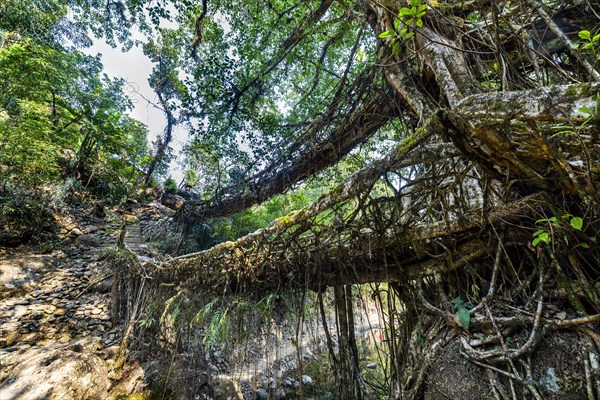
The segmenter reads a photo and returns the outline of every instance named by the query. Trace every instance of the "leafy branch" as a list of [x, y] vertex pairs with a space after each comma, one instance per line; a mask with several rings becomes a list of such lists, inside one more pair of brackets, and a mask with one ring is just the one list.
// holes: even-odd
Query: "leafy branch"
[[[583, 232], [584, 224], [584, 220], [580, 217], [566, 213], [560, 217], [554, 216], [537, 220], [535, 225], [546, 225], [533, 233], [533, 239], [532, 244], [534, 247], [541, 243], [550, 244], [552, 240], [553, 232], [559, 229], [571, 229], [579, 232]], [[582, 241], [577, 244], [577, 246], [587, 249], [591, 246], [587, 241]], [[596, 242], [596, 236], [586, 237], [591, 242]]]
[[582, 30], [578, 32], [578, 36], [583, 40], [583, 43], [578, 44], [576, 48], [580, 48], [584, 50], [591, 50], [594, 54], [597, 60], [600, 60], [600, 52], [597, 50], [600, 46], [600, 33], [596, 33], [593, 37], [590, 31], [586, 30]]
[[397, 54], [402, 41], [408, 41], [414, 36], [414, 32], [409, 29], [412, 27], [423, 27], [423, 22], [422, 18], [426, 13], [429, 7], [428, 4], [421, 4], [421, 0], [411, 0], [411, 7], [404, 7], [400, 9], [397, 16], [394, 21], [392, 29], [383, 32], [378, 36], [382, 39], [392, 37], [390, 44], [393, 54]]

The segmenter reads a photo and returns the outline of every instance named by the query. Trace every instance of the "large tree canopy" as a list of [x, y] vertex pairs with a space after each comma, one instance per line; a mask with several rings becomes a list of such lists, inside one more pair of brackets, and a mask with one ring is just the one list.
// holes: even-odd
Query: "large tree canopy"
[[[198, 140], [216, 150], [224, 165], [237, 173], [220, 177], [218, 186], [206, 194], [211, 199], [190, 207], [190, 212], [204, 217], [231, 214], [288, 189], [339, 160], [379, 130], [399, 130], [405, 136], [435, 116], [438, 120], [431, 129], [437, 140], [452, 141], [467, 156], [493, 177], [511, 179], [525, 192], [541, 188], [582, 195], [595, 189], [578, 181], [584, 178], [566, 162], [557, 162], [556, 143], [569, 141], [564, 125], [575, 131], [593, 116], [597, 87], [577, 83], [598, 82], [597, 3], [585, 1], [532, 3], [492, 2], [488, 3], [343, 1], [288, 2], [205, 2], [196, 10], [180, 9], [181, 28], [191, 41], [181, 43], [190, 56], [181, 68], [188, 90], [180, 100]], [[570, 178], [557, 180], [547, 174]]]
[[[572, 176], [559, 182], [548, 176], [548, 164], [557, 158], [540, 146], [540, 140], [561, 141], [566, 135], [552, 136], [568, 124], [575, 130], [594, 113], [595, 88], [563, 85], [600, 81], [598, 70], [597, 2], [589, 0], [561, 2], [523, 2], [332, 1], [201, 1], [147, 2], [130, 0], [117, 2], [56, 2], [71, 7], [71, 28], [87, 24], [96, 35], [128, 43], [128, 30], [134, 26], [153, 37], [146, 46], [156, 64], [152, 85], [162, 91], [162, 108], [169, 111], [169, 124], [186, 121], [198, 142], [203, 150], [216, 155], [220, 167], [196, 165], [197, 173], [217, 175], [214, 185], [203, 188], [205, 201], [189, 206], [189, 213], [204, 217], [232, 214], [288, 189], [339, 160], [376, 133], [385, 130], [399, 131], [403, 136], [423, 125], [434, 115], [440, 120], [433, 129], [444, 141], [451, 141], [495, 178], [508, 176], [524, 188], [565, 189], [570, 193], [584, 188], [564, 163], [554, 163], [559, 176]], [[176, 22], [171, 29], [160, 26], [167, 21]], [[532, 127], [531, 120], [541, 121], [539, 126]]]

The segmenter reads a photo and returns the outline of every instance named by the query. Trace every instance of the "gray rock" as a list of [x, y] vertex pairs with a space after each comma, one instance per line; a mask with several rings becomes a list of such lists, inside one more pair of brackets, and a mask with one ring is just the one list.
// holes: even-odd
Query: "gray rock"
[[111, 277], [107, 277], [107, 278], [101, 281], [96, 284], [96, 291], [101, 294], [109, 293], [112, 288], [113, 281]]
[[82, 235], [83, 232], [78, 228], [74, 227], [69, 233], [69, 237], [73, 238]]
[[308, 386], [313, 384], [313, 381], [311, 377], [307, 375], [302, 375], [302, 384]]
[[82, 353], [86, 344], [81, 341], [75, 341], [66, 345], [52, 346], [29, 350], [19, 355], [19, 361], [0, 387], [2, 398], [11, 399], [23, 398], [27, 399], [70, 400], [106, 398], [106, 392], [109, 384], [107, 376], [108, 372], [106, 365], [98, 356], [90, 353]]
[[255, 399], [258, 400], [267, 400], [268, 398], [268, 394], [266, 390], [262, 388], [260, 388], [255, 391]]
[[286, 394], [284, 390], [282, 389], [278, 389], [275, 396], [275, 399], [280, 400], [285, 400], [286, 398]]
[[93, 234], [83, 234], [79, 236], [78, 236], [75, 242], [76, 245], [81, 246], [100, 247], [102, 244], [101, 240], [97, 235]]
[[377, 363], [370, 363], [366, 365], [366, 368], [369, 369], [376, 369], [377, 367]]
[[283, 382], [283, 386], [289, 388], [294, 386], [294, 383], [298, 383], [292, 379], [286, 378]]

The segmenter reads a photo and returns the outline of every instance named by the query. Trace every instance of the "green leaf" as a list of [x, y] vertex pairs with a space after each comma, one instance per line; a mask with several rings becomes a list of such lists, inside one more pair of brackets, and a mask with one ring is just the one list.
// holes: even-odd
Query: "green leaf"
[[593, 44], [594, 43], [600, 40], [600, 34], [596, 34], [592, 39]]
[[579, 245], [583, 248], [585, 249], [589, 249], [590, 248], [589, 244], [585, 242], [581, 242]]
[[548, 244], [550, 243], [550, 237], [548, 233], [544, 231], [540, 233], [539, 233], [532, 242], [532, 244], [534, 247], [541, 242]]
[[591, 110], [587, 107], [583, 107], [579, 108], [579, 111], [586, 114], [591, 115], [593, 114]]
[[[426, 4], [422, 4], [424, 5], [419, 6], [417, 10], [418, 13], [420, 13], [428, 9], [429, 6]], [[599, 34], [598, 36], [600, 36]]]
[[590, 240], [594, 242], [596, 242], [597, 239], [596, 236], [591, 236], [593, 237], [589, 237], [589, 241]]
[[407, 40], [413, 37], [414, 36], [414, 32], [410, 32], [406, 34], [405, 39], [407, 39]]
[[539, 230], [533, 233], [534, 238], [535, 237], [538, 236], [542, 233], [547, 232], [544, 230]]
[[583, 222], [582, 218], [578, 217], [574, 217], [570, 220], [570, 224], [574, 229], [579, 230], [581, 230], [583, 226]]
[[554, 134], [548, 137], [551, 138], [552, 138], [556, 136], [566, 134], [570, 134], [576, 132], [573, 130], [566, 130], [562, 131], [559, 131]]
[[423, 26], [423, 22], [422, 19], [417, 19], [416, 24], [417, 27], [421, 27]]
[[401, 23], [401, 20], [397, 18], [396, 18], [394, 22], [394, 28], [396, 31], [399, 27]]
[[417, 340], [419, 347], [424, 348], [426, 344], [425, 338], [422, 333], [419, 333], [417, 336]]
[[550, 242], [550, 237], [548, 233], [546, 231], [538, 236], [540, 239], [541, 240], [547, 244], [551, 243]]
[[464, 328], [469, 328], [470, 324], [470, 315], [469, 311], [465, 308], [460, 308], [457, 313], [457, 316], [460, 323]]
[[392, 30], [387, 30], [389, 31], [382, 32], [379, 36], [379, 38], [386, 38], [394, 35], [394, 31]]
[[580, 38], [586, 40], [590, 40], [591, 35], [590, 31], [587, 30], [583, 30], [579, 32], [578, 35]]
[[574, 129], [574, 127], [570, 125], [555, 125], [550, 128], [555, 129], [570, 130], [573, 131]]

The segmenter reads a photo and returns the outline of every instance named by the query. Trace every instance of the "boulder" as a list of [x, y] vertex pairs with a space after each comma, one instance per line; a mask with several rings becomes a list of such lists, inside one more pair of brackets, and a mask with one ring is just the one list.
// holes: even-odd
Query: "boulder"
[[183, 197], [173, 194], [165, 193], [162, 198], [161, 201], [162, 204], [167, 207], [175, 210], [179, 209], [185, 203], [185, 199]]
[[83, 234], [79, 236], [78, 236], [74, 243], [77, 245], [83, 245], [93, 247], [99, 247], [103, 244], [102, 243], [101, 239], [95, 234]]
[[74, 341], [64, 345], [54, 345], [41, 348], [31, 349], [20, 355], [20, 361], [0, 383], [0, 390], [3, 399], [20, 399], [72, 400], [105, 399], [109, 384], [107, 366], [101, 358], [90, 352], [90, 348], [82, 341]]
[[313, 381], [311, 377], [307, 375], [302, 375], [302, 384], [308, 386], [312, 385], [313, 383]]
[[255, 391], [255, 399], [258, 400], [268, 400], [268, 396], [269, 397], [267, 392], [264, 388], [260, 388]]
[[71, 230], [70, 229], [69, 236], [70, 238], [74, 238], [78, 237], [84, 233], [78, 228], [76, 227]]
[[138, 219], [135, 215], [129, 214], [124, 214], [122, 217], [123, 221], [130, 223], [136, 222]]

